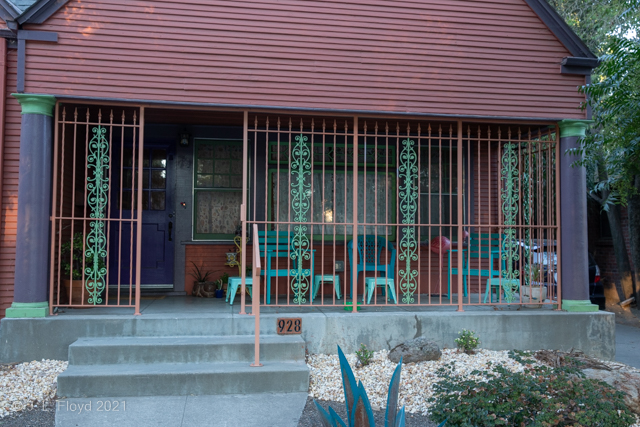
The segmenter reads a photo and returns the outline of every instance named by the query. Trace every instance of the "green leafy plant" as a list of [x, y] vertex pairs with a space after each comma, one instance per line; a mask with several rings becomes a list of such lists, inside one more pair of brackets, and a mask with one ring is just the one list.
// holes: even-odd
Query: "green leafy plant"
[[192, 270], [189, 274], [196, 280], [196, 282], [202, 283], [207, 281], [207, 280], [212, 273], [209, 271], [204, 270], [204, 266], [202, 264], [199, 268], [195, 263], [196, 262], [190, 261], [193, 265]]
[[456, 342], [458, 348], [467, 354], [474, 354], [480, 343], [479, 339], [476, 335], [474, 331], [463, 329], [459, 334], [458, 338], [455, 339], [455, 344]]
[[[470, 375], [474, 377], [481, 376], [485, 380], [453, 377], [453, 366], [449, 365], [440, 370], [439, 375], [449, 377], [433, 385], [434, 396], [430, 398], [432, 419], [436, 421], [447, 419], [449, 424], [455, 426], [589, 426], [626, 427], [634, 423], [634, 417], [624, 403], [624, 395], [603, 382], [587, 379], [576, 369], [554, 368], [535, 366], [526, 366], [523, 372], [513, 373], [500, 366], [495, 366], [492, 370], [474, 371]], [[523, 357], [516, 354], [517, 358]]]
[[355, 352], [358, 361], [361, 366], [365, 366], [369, 364], [374, 354], [374, 352], [369, 350], [368, 349], [365, 344], [361, 343], [360, 348], [360, 349]]
[[229, 274], [225, 272], [221, 275], [220, 279], [221, 283], [226, 284], [228, 284]]
[[[61, 245], [60, 256], [60, 265], [63, 271], [62, 278], [67, 281], [71, 275], [71, 280], [84, 280], [83, 269], [83, 257], [84, 259], [84, 270], [93, 268], [93, 262], [92, 258], [85, 257], [84, 252], [85, 246], [83, 241], [84, 237], [83, 233], [74, 233], [73, 239], [68, 241]], [[102, 270], [106, 265], [103, 259], [99, 258], [98, 263], [98, 270]]]

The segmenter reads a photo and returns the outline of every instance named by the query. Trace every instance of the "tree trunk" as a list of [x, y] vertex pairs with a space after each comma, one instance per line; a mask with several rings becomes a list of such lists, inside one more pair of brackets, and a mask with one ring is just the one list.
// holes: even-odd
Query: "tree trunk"
[[[607, 217], [609, 222], [617, 267], [621, 283], [620, 300], [623, 301], [629, 298], [634, 294], [633, 277], [630, 264], [621, 222], [620, 210], [620, 206], [616, 204], [612, 204], [607, 211]], [[608, 175], [602, 161], [598, 161], [598, 170], [599, 178], [602, 182], [608, 180]], [[602, 201], [606, 201], [609, 195], [609, 190], [604, 190], [602, 196]]]
[[634, 284], [635, 286], [634, 292], [636, 301], [636, 305], [640, 307], [640, 175], [636, 175], [634, 178], [634, 186], [637, 192], [637, 193], [630, 197], [628, 203], [628, 209], [629, 229], [631, 256], [633, 267]]
[[634, 294], [632, 273], [625, 241], [621, 222], [620, 205], [612, 205], [607, 212], [607, 215], [611, 231], [617, 267], [621, 282], [622, 295], [620, 295], [621, 301], [628, 299]]

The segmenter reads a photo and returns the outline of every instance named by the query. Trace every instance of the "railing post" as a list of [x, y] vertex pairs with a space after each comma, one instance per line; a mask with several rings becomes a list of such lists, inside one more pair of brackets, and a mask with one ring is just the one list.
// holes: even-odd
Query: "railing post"
[[241, 266], [241, 309], [239, 314], [246, 314], [245, 305], [246, 281], [246, 251], [247, 235], [246, 212], [247, 201], [248, 165], [248, 111], [244, 110], [243, 131], [243, 163], [242, 186], [242, 200], [240, 218], [241, 216], [242, 243]]
[[[253, 288], [252, 297], [252, 313], [255, 317], [255, 334], [254, 363], [251, 364], [252, 367], [257, 367], [264, 366], [259, 362], [260, 332], [260, 282], [259, 284], [261, 270], [259, 244], [256, 238], [253, 247], [253, 281], [252, 290]], [[253, 224], [253, 235], [258, 236], [258, 229], [257, 224]]]
[[463, 251], [464, 247], [463, 236], [463, 224], [464, 220], [463, 201], [463, 182], [462, 173], [463, 169], [462, 134], [463, 129], [461, 120], [458, 120], [457, 133], [457, 202], [458, 244], [457, 258], [458, 266], [458, 306], [457, 311], [464, 311], [463, 306], [463, 297], [464, 293], [463, 288], [463, 277], [464, 273], [463, 262]]
[[[352, 258], [354, 263], [358, 264], [358, 235], [357, 231], [358, 217], [358, 116], [354, 117], [353, 144], [353, 192], [352, 190], [353, 200], [352, 199], [353, 206], [352, 253]], [[350, 266], [352, 273], [351, 287], [352, 301], [352, 312], [357, 313], [357, 284], [358, 272], [354, 265]], [[345, 158], [345, 163], [348, 163], [348, 159]], [[345, 150], [345, 155], [346, 157], [347, 150]]]

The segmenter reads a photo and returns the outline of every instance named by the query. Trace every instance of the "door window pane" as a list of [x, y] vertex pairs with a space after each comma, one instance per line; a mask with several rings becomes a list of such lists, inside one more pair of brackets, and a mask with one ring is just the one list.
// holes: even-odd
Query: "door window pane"
[[154, 149], [152, 152], [151, 166], [154, 168], [165, 168], [166, 166], [166, 150], [162, 150]]
[[161, 211], [165, 210], [165, 192], [163, 191], [156, 192], [158, 191], [154, 192], [151, 192], [151, 210], [157, 210]]
[[151, 173], [152, 182], [151, 183], [151, 188], [154, 189], [162, 189], [166, 188], [166, 171], [164, 170], [153, 170]]

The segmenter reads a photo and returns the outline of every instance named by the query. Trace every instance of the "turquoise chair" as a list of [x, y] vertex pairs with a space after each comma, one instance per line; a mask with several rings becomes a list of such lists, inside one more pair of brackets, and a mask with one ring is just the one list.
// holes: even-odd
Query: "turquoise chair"
[[[356, 280], [358, 279], [360, 272], [367, 272], [369, 271], [382, 273], [386, 278], [394, 279], [395, 275], [395, 270], [396, 250], [393, 244], [387, 241], [385, 237], [379, 236], [358, 236], [358, 240], [357, 247], [359, 260], [356, 266], [357, 271]], [[353, 240], [350, 240], [347, 244], [350, 267], [352, 270], [354, 267], [353, 252]], [[383, 247], [389, 252], [388, 264], [382, 264], [381, 255]], [[353, 287], [352, 285], [350, 293], [351, 298], [353, 298]], [[385, 289], [383, 286], [383, 295]]]
[[[463, 278], [463, 296], [466, 297], [468, 292], [467, 281], [467, 275], [492, 278], [496, 277], [500, 277], [500, 270], [494, 267], [496, 261], [500, 259], [501, 245], [501, 236], [497, 233], [488, 233], [484, 234], [474, 233], [470, 233], [469, 238], [468, 247], [462, 248], [463, 258], [463, 266], [462, 270]], [[447, 297], [450, 298], [451, 292], [451, 276], [459, 274], [459, 268], [452, 268], [452, 253], [457, 253], [460, 248], [448, 250], [448, 290]], [[468, 262], [476, 260], [488, 260], [488, 268], [469, 268]], [[506, 262], [503, 259], [500, 263], [501, 269], [505, 269]]]
[[[225, 301], [229, 301], [230, 305], [232, 305], [236, 295], [238, 289], [241, 285], [241, 277], [238, 276], [228, 277], [228, 286]], [[250, 297], [252, 297], [252, 277], [247, 276], [245, 283], [246, 289]]]
[[[259, 231], [257, 236], [260, 247], [260, 255], [264, 263], [261, 270], [261, 276], [266, 276], [266, 298], [267, 304], [270, 304], [270, 289], [272, 277], [292, 276], [291, 272], [298, 269], [298, 259], [291, 259], [291, 255], [294, 251], [293, 244], [294, 233], [286, 231]], [[309, 250], [310, 254], [310, 268], [302, 270], [303, 277], [311, 277], [313, 273], [314, 263], [314, 254], [315, 250]], [[278, 270], [272, 265], [279, 258], [283, 258], [278, 261]]]

